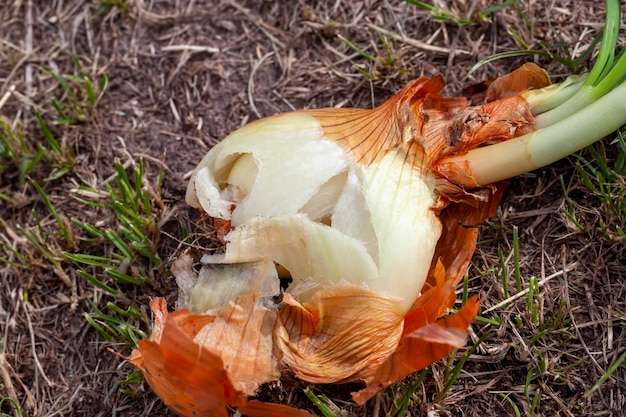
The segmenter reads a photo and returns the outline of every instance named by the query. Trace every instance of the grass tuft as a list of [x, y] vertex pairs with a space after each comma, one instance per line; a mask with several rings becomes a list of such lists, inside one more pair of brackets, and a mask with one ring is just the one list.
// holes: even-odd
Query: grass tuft
[[[62, 150], [60, 145], [51, 132], [41, 116], [36, 114], [37, 121], [45, 142], [28, 143], [24, 138], [19, 124], [13, 129], [0, 119], [0, 173], [4, 172], [4, 175], [11, 176], [18, 172], [18, 188], [23, 188], [29, 177], [35, 176], [44, 180], [55, 180], [60, 178], [72, 169], [74, 162], [74, 158], [71, 152]], [[10, 201], [12, 196], [4, 194], [3, 200]]]
[[[88, 207], [98, 209], [102, 217], [110, 219], [107, 225], [92, 224], [72, 217], [71, 221], [86, 233], [84, 239], [92, 245], [108, 247], [106, 254], [96, 254], [76, 252], [63, 252], [64, 259], [74, 265], [77, 274], [98, 289], [119, 301], [127, 300], [124, 291], [125, 286], [136, 287], [151, 283], [151, 277], [155, 271], [162, 272], [163, 263], [157, 252], [159, 236], [158, 229], [158, 208], [152, 205], [160, 201], [160, 197], [145, 179], [144, 163], [140, 160], [130, 176], [120, 162], [115, 163], [115, 174], [106, 188], [101, 190], [85, 187], [76, 190], [83, 195], [96, 196], [106, 196], [109, 202], [91, 201], [81, 198], [76, 200]], [[108, 342], [119, 338], [134, 347], [139, 335], [145, 335], [148, 322], [133, 306], [123, 308], [109, 301], [107, 314], [92, 305], [93, 312], [84, 316], [88, 321]]]
[[87, 73], [78, 57], [73, 57], [78, 74], [77, 75], [67, 74], [59, 74], [53, 71], [42, 70], [48, 75], [55, 80], [64, 93], [64, 97], [60, 99], [52, 98], [51, 103], [57, 114], [56, 125], [73, 125], [84, 122], [93, 114], [97, 104], [107, 87], [109, 80], [109, 75], [105, 73], [94, 79]]
[[[383, 74], [392, 70], [399, 65], [399, 59], [394, 53], [391, 45], [387, 39], [380, 31], [376, 31], [378, 43], [372, 43], [371, 48], [375, 50], [374, 54], [368, 52], [368, 48], [363, 48], [358, 46], [342, 35], [338, 35], [338, 38], [351, 50], [359, 56], [367, 61], [366, 69], [363, 64], [353, 66], [354, 70], [371, 80], [380, 80]], [[401, 68], [397, 71], [401, 74], [409, 70], [405, 68]], [[378, 49], [382, 46], [382, 50]]]

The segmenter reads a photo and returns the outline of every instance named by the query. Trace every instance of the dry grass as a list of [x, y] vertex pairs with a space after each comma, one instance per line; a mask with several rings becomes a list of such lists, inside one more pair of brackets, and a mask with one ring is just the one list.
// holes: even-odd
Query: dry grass
[[[108, 301], [140, 309], [133, 323], [147, 331], [149, 298], [163, 295], [173, 304], [177, 291], [166, 270], [194, 216], [183, 204], [185, 177], [211, 145], [247, 121], [292, 109], [333, 106], [368, 107], [379, 103], [414, 77], [442, 72], [449, 84], [446, 93], [457, 94], [463, 86], [510, 71], [529, 57], [491, 62], [466, 80], [465, 75], [475, 62], [495, 53], [522, 48], [511, 32], [532, 48], [544, 47], [561, 56], [582, 54], [601, 28], [602, 18], [597, 1], [521, 1], [490, 16], [487, 21], [466, 26], [436, 21], [425, 11], [397, 0], [352, 2], [202, 1], [143, 1], [21, 0], [0, 5], [0, 119], [14, 132], [21, 131], [27, 151], [14, 160], [34, 159], [39, 142], [48, 150], [22, 181], [18, 175], [24, 165], [0, 162], [0, 210], [0, 397], [15, 399], [26, 416], [171, 415], [144, 385], [119, 385], [134, 370], [110, 350], [127, 355], [131, 345], [123, 340], [105, 341], [87, 322], [82, 314], [105, 309]], [[625, 241], [604, 234], [600, 223], [625, 226], [592, 197], [574, 167], [574, 160], [567, 160], [512, 181], [498, 216], [482, 228], [482, 239], [468, 275], [468, 292], [482, 295], [486, 319], [472, 326], [470, 345], [486, 335], [445, 395], [440, 395], [451, 378], [450, 370], [465, 352], [432, 366], [410, 401], [410, 415], [514, 415], [514, 406], [524, 415], [622, 415], [626, 404], [626, 367], [621, 365], [595, 394], [584, 396], [626, 349]], [[145, 274], [146, 286], [118, 285], [125, 297], [114, 298], [78, 275], [76, 264], [63, 257], [62, 251], [110, 257], [115, 248], [110, 242], [93, 239], [70, 218], [104, 227], [116, 227], [110, 211], [82, 203], [74, 190], [81, 185], [100, 191], [115, 172], [114, 160], [132, 168], [142, 158], [147, 166], [144, 186], [152, 190], [154, 225], [150, 239], [166, 266], [159, 267], [144, 259], [131, 266], [128, 274]], [[361, 409], [346, 404], [349, 387], [323, 386], [312, 389], [329, 397], [347, 415], [386, 415], [401, 387], [386, 392]], [[94, 86], [107, 74], [108, 84], [94, 102], [64, 92], [50, 72], [90, 79]], [[314, 409], [302, 391], [308, 385], [288, 379], [263, 390], [260, 397]], [[487, 7], [485, 1], [454, 2], [458, 16], [474, 16]], [[558, 80], [571, 70], [553, 60], [535, 58]], [[74, 124], [54, 126], [60, 115], [51, 103], [54, 97], [76, 120]], [[36, 120], [39, 112], [63, 151], [55, 153]], [[378, 59], [374, 62], [357, 54], [340, 39], [339, 34]], [[0, 414], [18, 415], [7, 401], [0, 405]], [[503, 304], [508, 296], [529, 289], [529, 294]], [[51, 202], [47, 205], [33, 183], [38, 183]], [[583, 228], [578, 228], [564, 212], [573, 213]], [[54, 176], [63, 165], [71, 168], [63, 176]], [[157, 184], [160, 170], [164, 172], [161, 193]], [[74, 82], [75, 91], [84, 91], [84, 84]], [[50, 204], [58, 212], [60, 221], [51, 215]], [[84, 66], [81, 74], [74, 57]]]

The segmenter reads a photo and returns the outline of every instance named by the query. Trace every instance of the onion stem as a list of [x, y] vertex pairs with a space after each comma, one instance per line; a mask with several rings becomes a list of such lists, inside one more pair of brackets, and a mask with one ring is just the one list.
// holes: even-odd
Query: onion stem
[[544, 113], [559, 106], [576, 94], [587, 78], [589, 74], [575, 75], [569, 76], [564, 82], [557, 84], [553, 84], [540, 89], [530, 90], [522, 94], [529, 104], [532, 114], [537, 115]]
[[528, 172], [556, 161], [597, 141], [617, 130], [626, 123], [626, 81], [615, 89], [578, 112], [547, 127], [517, 138], [493, 145], [471, 150], [466, 154], [447, 158], [443, 163], [450, 163], [465, 161], [469, 162], [471, 175], [479, 185], [485, 185]]
[[590, 73], [579, 78], [570, 78], [560, 85], [524, 93], [534, 114], [536, 131], [526, 135], [497, 144], [471, 150], [465, 154], [452, 156], [442, 160], [440, 164], [467, 162], [470, 168], [470, 173], [478, 185], [486, 185], [527, 172], [552, 163], [597, 141], [626, 125], [626, 53], [623, 49], [616, 58], [614, 54], [621, 17], [619, 0], [606, 0], [607, 13], [601, 48], [595, 64]]
[[536, 127], [540, 129], [562, 120], [587, 106], [607, 93], [623, 80], [626, 73], [626, 57], [623, 53], [616, 62], [614, 62], [615, 54], [614, 54], [621, 17], [619, 0], [606, 0], [606, 17], [601, 46], [596, 62], [581, 88], [570, 98], [559, 106], [536, 117]]
[[584, 85], [592, 86], [596, 85], [603, 80], [612, 67], [614, 58], [615, 47], [618, 35], [620, 23], [620, 0], [606, 0], [606, 16], [601, 45], [596, 63], [592, 69]]

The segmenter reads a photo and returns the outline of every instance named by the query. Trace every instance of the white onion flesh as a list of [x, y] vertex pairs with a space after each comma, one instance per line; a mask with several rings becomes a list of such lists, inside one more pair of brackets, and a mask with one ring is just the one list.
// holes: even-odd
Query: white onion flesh
[[[441, 232], [440, 222], [432, 209], [436, 201], [433, 178], [427, 171], [406, 162], [400, 150], [392, 150], [368, 166], [360, 165], [343, 145], [325, 138], [323, 128], [314, 116], [297, 112], [264, 119], [239, 129], [213, 148], [195, 170], [188, 189], [187, 200], [190, 205], [201, 208], [209, 215], [231, 221], [234, 230], [226, 236], [226, 253], [215, 262], [236, 263], [258, 262], [269, 259], [285, 267], [295, 280], [287, 290], [306, 302], [318, 289], [339, 285], [360, 285], [401, 301], [401, 308], [407, 311], [419, 295], [428, 273], [435, 247]], [[226, 303], [233, 294], [213, 284], [210, 305], [221, 297]]]

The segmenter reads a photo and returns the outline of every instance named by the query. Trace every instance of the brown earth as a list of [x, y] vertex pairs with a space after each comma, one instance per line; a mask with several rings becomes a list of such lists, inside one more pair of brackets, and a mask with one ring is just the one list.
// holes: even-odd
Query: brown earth
[[[434, 19], [428, 12], [401, 1], [307, 1], [129, 0], [125, 11], [122, 1], [20, 0], [0, 4], [0, 98], [13, 87], [14, 91], [0, 107], [0, 120], [15, 128], [19, 123], [27, 143], [44, 142], [34, 114], [40, 111], [58, 141], [76, 155], [71, 172], [59, 179], [50, 179], [51, 167], [37, 168], [30, 176], [39, 178], [54, 207], [66, 216], [93, 222], [108, 222], [101, 211], [87, 211], [68, 192], [79, 185], [97, 185], [114, 173], [113, 162], [146, 161], [148, 176], [156, 183], [159, 170], [164, 167], [158, 252], [167, 265], [178, 252], [186, 218], [198, 218], [184, 205], [185, 176], [213, 144], [248, 121], [293, 109], [328, 107], [372, 107], [416, 77], [442, 73], [448, 84], [446, 95], [458, 95], [463, 87], [508, 72], [527, 61], [539, 62], [559, 82], [574, 69], [547, 57], [521, 56], [489, 62], [467, 78], [467, 71], [479, 60], [499, 52], [541, 48], [560, 57], [580, 56], [601, 30], [604, 8], [596, 1], [522, 0], [478, 21], [478, 14], [490, 5], [483, 1], [454, 1], [456, 14], [477, 20], [468, 25]], [[451, 416], [513, 415], [512, 400], [524, 415], [530, 413], [532, 398], [538, 392], [537, 416], [624, 415], [626, 372], [623, 364], [590, 398], [584, 396], [626, 349], [626, 301], [624, 241], [601, 232], [601, 220], [613, 231], [617, 223], [583, 184], [572, 158], [513, 180], [498, 215], [484, 226], [480, 245], [469, 271], [469, 293], [483, 296], [484, 311], [504, 299], [498, 250], [502, 252], [508, 268], [509, 289], [515, 293], [512, 229], [519, 227], [519, 269], [524, 289], [532, 276], [540, 280], [557, 273], [536, 293], [536, 321], [527, 307], [527, 297], [482, 315], [502, 324], [474, 323], [468, 347], [488, 332], [485, 340], [469, 358], [455, 383], [443, 398], [438, 398], [449, 372], [445, 362], [434, 364], [412, 398], [408, 415]], [[55, 224], [30, 181], [19, 187], [17, 171], [0, 169], [0, 192], [9, 197], [0, 201], [0, 371], [0, 397], [14, 398], [27, 416], [122, 416], [171, 415], [145, 384], [126, 386], [118, 384], [134, 369], [112, 351], [129, 355], [129, 344], [106, 342], [86, 321], [82, 313], [94, 311], [90, 302], [102, 309], [110, 298], [64, 265], [71, 285], [67, 287], [37, 250], [16, 231], [37, 226], [37, 217], [46, 228]], [[76, 125], [56, 126], [51, 99], [69, 100], [49, 72], [78, 75], [75, 56], [93, 81], [108, 73], [110, 81], [96, 105]], [[316, 386], [314, 392], [328, 396], [346, 416], [384, 416], [402, 388], [389, 389], [362, 408], [349, 404], [350, 386]], [[152, 285], [126, 289], [127, 304], [141, 308], [147, 321], [151, 297], [162, 296], [173, 302], [177, 291], [165, 268], [151, 270]], [[262, 390], [259, 397], [316, 411], [301, 391], [309, 385], [287, 378]], [[103, 255], [110, 248], [78, 238], [78, 243], [61, 242], [56, 249]], [[350, 49], [340, 35], [378, 59], [374, 63]], [[584, 230], [578, 229], [564, 212], [575, 210]], [[13, 408], [5, 401], [0, 411], [11, 416]], [[592, 62], [584, 59], [578, 69], [586, 70]], [[21, 263], [15, 252], [25, 254], [29, 261]], [[616, 152], [606, 140], [608, 158]], [[571, 207], [563, 195], [566, 187]]]

